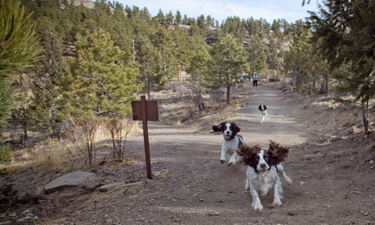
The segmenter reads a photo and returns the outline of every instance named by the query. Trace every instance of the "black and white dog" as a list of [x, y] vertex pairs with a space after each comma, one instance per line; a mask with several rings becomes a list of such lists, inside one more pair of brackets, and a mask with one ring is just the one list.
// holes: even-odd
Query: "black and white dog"
[[282, 176], [289, 185], [292, 184], [292, 180], [287, 176], [281, 163], [288, 156], [289, 148], [283, 147], [272, 141], [270, 141], [269, 148], [268, 150], [263, 150], [257, 145], [251, 148], [246, 145], [241, 145], [238, 154], [242, 156], [245, 164], [249, 165], [246, 173], [247, 177], [246, 181], [245, 190], [250, 190], [252, 197], [252, 209], [262, 211], [263, 207], [260, 201], [258, 192], [259, 190], [263, 197], [273, 186], [274, 190], [274, 198], [272, 204], [280, 206], [283, 192], [280, 176]]
[[259, 105], [259, 106], [258, 108], [261, 113], [261, 118], [260, 123], [263, 123], [265, 120], [267, 116], [267, 106], [265, 105]]
[[212, 126], [213, 131], [218, 132], [222, 132], [223, 134], [224, 139], [222, 145], [220, 161], [222, 163], [224, 163], [226, 159], [226, 154], [231, 152], [232, 154], [228, 162], [228, 165], [234, 164], [242, 159], [241, 158], [237, 153], [236, 151], [237, 149], [238, 151], [240, 143], [242, 145], [244, 144], [242, 136], [237, 134], [239, 131], [240, 133], [240, 129], [235, 123], [223, 122], [216, 126]]

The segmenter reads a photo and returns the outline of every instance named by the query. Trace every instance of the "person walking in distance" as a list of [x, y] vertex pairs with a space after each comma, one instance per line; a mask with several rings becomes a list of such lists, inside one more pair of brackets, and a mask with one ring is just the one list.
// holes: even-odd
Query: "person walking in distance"
[[254, 72], [253, 77], [253, 87], [256, 86], [257, 87], [258, 76], [257, 72]]

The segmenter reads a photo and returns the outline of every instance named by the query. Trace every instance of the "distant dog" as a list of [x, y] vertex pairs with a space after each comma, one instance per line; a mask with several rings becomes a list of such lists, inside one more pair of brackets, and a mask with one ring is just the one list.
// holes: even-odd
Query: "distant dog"
[[238, 150], [240, 144], [242, 145], [244, 144], [242, 136], [236, 133], [240, 132], [240, 128], [234, 123], [223, 122], [216, 126], [212, 126], [213, 131], [218, 132], [222, 132], [223, 134], [224, 139], [222, 145], [220, 161], [222, 163], [224, 163], [226, 158], [226, 154], [230, 152], [234, 152], [233, 153], [228, 162], [228, 165], [234, 164], [242, 159], [241, 158], [237, 153], [236, 150]]
[[250, 190], [252, 197], [252, 209], [262, 211], [263, 207], [260, 201], [258, 191], [261, 191], [262, 196], [266, 195], [269, 189], [274, 188], [274, 198], [272, 204], [280, 206], [283, 192], [280, 177], [281, 175], [289, 185], [292, 184], [292, 180], [287, 176], [281, 163], [288, 156], [289, 148], [278, 146], [280, 145], [270, 140], [269, 149], [267, 150], [263, 150], [257, 145], [251, 148], [246, 145], [241, 145], [238, 154], [242, 156], [245, 164], [249, 165], [246, 173], [247, 177], [246, 181], [245, 190]]
[[258, 108], [261, 113], [261, 118], [260, 123], [263, 123], [265, 120], [267, 116], [267, 106], [265, 105], [259, 105], [259, 106]]

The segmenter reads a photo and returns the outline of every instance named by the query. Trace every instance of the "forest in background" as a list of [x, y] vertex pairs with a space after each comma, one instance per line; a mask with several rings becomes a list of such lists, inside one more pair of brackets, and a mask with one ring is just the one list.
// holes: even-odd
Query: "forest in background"
[[58, 137], [63, 131], [63, 121], [70, 120], [80, 124], [92, 117], [114, 120], [130, 115], [130, 101], [137, 99], [137, 93], [145, 93], [150, 100], [152, 91], [158, 91], [178, 76], [180, 71], [185, 70], [191, 76], [185, 81], [196, 85], [199, 94], [226, 88], [226, 103], [230, 104], [230, 87], [242, 82], [243, 74], [251, 75], [255, 70], [265, 78], [285, 75], [293, 77], [293, 84], [298, 92], [310, 94], [327, 92], [330, 80], [340, 80], [338, 90], [342, 93], [351, 93], [355, 97], [352, 102], [359, 100], [363, 105], [365, 132], [368, 125], [368, 102], [374, 96], [373, 55], [373, 38], [374, 23], [371, 16], [375, 6], [361, 1], [344, 1], [339, 4], [334, 1], [326, 1], [319, 14], [312, 12], [309, 20], [290, 23], [282, 19], [269, 22], [264, 19], [229, 17], [221, 24], [209, 15], [191, 18], [178, 12], [159, 13], [152, 17], [146, 8], [124, 6], [118, 2], [101, 0], [93, 2], [94, 8], [74, 4], [66, 0], [23, 0], [17, 1], [1, 0], [1, 20], [4, 27], [1, 39], [1, 70], [0, 78], [2, 107], [0, 117], [2, 131], [9, 125], [22, 127], [26, 141], [29, 129], [51, 137]]

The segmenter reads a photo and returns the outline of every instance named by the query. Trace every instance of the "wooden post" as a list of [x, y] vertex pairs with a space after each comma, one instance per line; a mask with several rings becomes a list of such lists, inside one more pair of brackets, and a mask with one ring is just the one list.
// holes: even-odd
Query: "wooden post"
[[147, 177], [148, 179], [152, 179], [151, 165], [150, 156], [149, 140], [148, 135], [147, 117], [146, 104], [145, 96], [141, 96], [141, 109], [142, 117], [143, 129], [144, 141], [145, 153], [146, 163]]
[[132, 106], [133, 120], [141, 120], [143, 124], [144, 143], [145, 153], [146, 162], [147, 176], [148, 179], [152, 179], [150, 150], [149, 145], [148, 130], [147, 121], [159, 121], [158, 114], [158, 110], [157, 101], [146, 101], [145, 96], [141, 96], [141, 101], [132, 101]]

